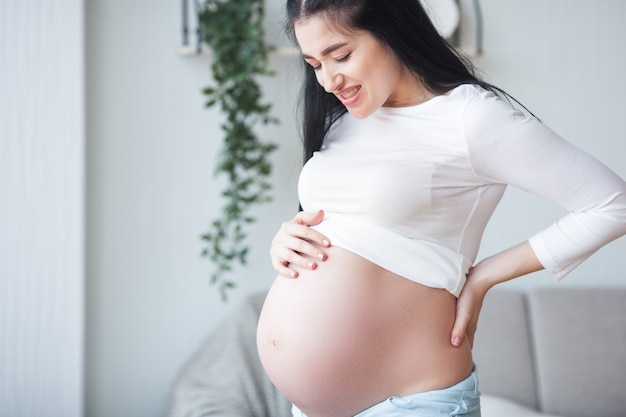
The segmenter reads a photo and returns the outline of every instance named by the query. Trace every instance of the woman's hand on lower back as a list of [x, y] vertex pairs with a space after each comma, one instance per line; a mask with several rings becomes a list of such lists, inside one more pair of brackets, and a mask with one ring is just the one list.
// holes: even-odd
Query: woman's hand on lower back
[[296, 270], [289, 267], [296, 266], [305, 269], [313, 270], [317, 268], [317, 263], [325, 261], [328, 257], [323, 248], [330, 247], [330, 242], [328, 238], [310, 227], [321, 223], [324, 217], [324, 212], [320, 210], [314, 213], [308, 212], [299, 212], [293, 219], [283, 223], [272, 241], [270, 252], [271, 261], [276, 272], [287, 277], [297, 278], [298, 274]]
[[471, 280], [474, 269], [473, 267], [468, 274], [466, 283], [457, 300], [456, 309], [456, 318], [451, 337], [452, 346], [459, 347], [466, 338], [470, 344], [470, 347], [473, 347], [474, 337], [477, 327], [479, 315], [482, 307], [483, 301], [488, 289], [480, 285], [475, 280]]
[[466, 282], [457, 300], [456, 318], [452, 333], [451, 342], [453, 346], [460, 346], [464, 339], [468, 338], [471, 346], [473, 345], [474, 337], [477, 327], [478, 319], [483, 301], [489, 289], [498, 284], [543, 269], [543, 266], [537, 257], [529, 242], [525, 241], [493, 256], [484, 259], [478, 263], [468, 272]]

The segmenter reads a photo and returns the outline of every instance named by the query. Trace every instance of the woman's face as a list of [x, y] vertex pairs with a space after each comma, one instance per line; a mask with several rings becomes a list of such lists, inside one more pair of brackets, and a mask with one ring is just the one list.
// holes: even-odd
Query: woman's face
[[313, 67], [319, 83], [328, 93], [335, 94], [353, 117], [360, 118], [367, 117], [383, 106], [400, 107], [417, 104], [426, 100], [428, 93], [418, 78], [412, 74], [393, 52], [369, 33], [364, 31], [353, 31], [341, 33], [320, 17], [311, 17], [296, 24], [295, 32], [304, 60]]

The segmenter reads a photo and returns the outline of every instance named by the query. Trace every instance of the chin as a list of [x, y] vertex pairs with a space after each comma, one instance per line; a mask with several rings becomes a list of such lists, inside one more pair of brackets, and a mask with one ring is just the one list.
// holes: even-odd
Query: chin
[[357, 119], [364, 119], [368, 117], [374, 113], [375, 109], [352, 108], [348, 107], [347, 106], [347, 109], [351, 116]]

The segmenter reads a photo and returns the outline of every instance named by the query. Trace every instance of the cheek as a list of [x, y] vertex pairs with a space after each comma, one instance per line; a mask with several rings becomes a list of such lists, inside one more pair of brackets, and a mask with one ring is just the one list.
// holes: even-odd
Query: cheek
[[378, 90], [384, 100], [387, 100], [396, 96], [402, 92], [397, 90], [399, 90], [401, 82], [401, 78], [393, 69], [389, 69], [389, 70], [381, 73], [379, 79], [381, 80], [378, 86], [379, 90]]
[[318, 83], [321, 87], [324, 87], [323, 79], [319, 71], [314, 71], [314, 74], [316, 79]]
[[367, 95], [372, 106], [379, 107], [385, 104], [395, 92], [394, 83], [390, 78], [388, 73], [381, 71], [379, 74], [372, 73], [367, 90]]
[[377, 91], [383, 91], [388, 89], [394, 82], [395, 78], [395, 70], [386, 66], [370, 65], [362, 68], [361, 74], [364, 80], [366, 80], [372, 90]]

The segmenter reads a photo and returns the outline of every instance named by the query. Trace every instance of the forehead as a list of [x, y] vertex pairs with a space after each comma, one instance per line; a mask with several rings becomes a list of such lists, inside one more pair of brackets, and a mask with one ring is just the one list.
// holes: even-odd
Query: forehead
[[327, 48], [332, 45], [343, 43], [351, 43], [363, 36], [365, 32], [353, 30], [341, 30], [335, 25], [328, 22], [328, 20], [318, 16], [315, 16], [298, 21], [294, 27], [296, 38], [303, 54], [314, 56], [321, 54]]

